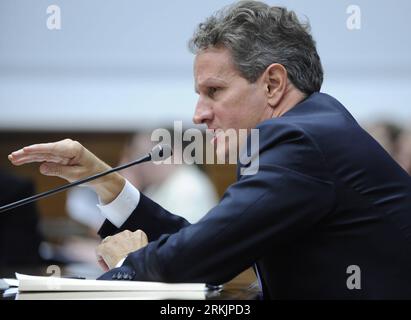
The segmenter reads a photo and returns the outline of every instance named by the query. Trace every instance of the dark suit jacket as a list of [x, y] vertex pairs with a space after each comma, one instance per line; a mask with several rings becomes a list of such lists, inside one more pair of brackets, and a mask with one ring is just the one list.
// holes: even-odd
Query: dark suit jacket
[[[119, 230], [107, 220], [100, 231], [102, 237], [127, 229], [133, 230], [140, 228], [146, 232], [151, 242], [145, 247], [129, 255], [122, 267], [114, 269], [103, 275], [101, 279], [122, 278], [151, 281], [224, 283], [255, 263], [261, 279], [265, 298], [293, 299], [297, 298], [318, 299], [349, 298], [358, 299], [411, 298], [411, 179], [374, 139], [369, 136], [339, 102], [326, 94], [314, 93], [281, 117], [268, 120], [258, 125], [260, 137], [259, 172], [255, 175], [239, 177], [238, 181], [228, 188], [219, 204], [197, 223], [190, 225], [186, 220], [171, 214], [143, 195], [137, 208]], [[353, 265], [360, 267], [360, 289], [350, 289], [347, 285], [350, 275], [346, 270]]]

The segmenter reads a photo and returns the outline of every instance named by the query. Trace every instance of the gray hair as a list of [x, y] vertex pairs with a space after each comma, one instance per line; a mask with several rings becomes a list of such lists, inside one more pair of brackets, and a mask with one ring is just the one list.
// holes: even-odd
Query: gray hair
[[234, 64], [244, 78], [253, 83], [259, 78], [269, 65], [276, 63], [283, 65], [287, 71], [289, 80], [301, 91], [307, 94], [320, 91], [323, 80], [323, 71], [320, 59], [316, 49], [316, 45], [310, 33], [310, 26], [308, 22], [301, 23], [294, 12], [281, 7], [271, 7], [264, 3], [256, 1], [241, 1], [222, 9], [199, 25], [192, 38], [189, 42], [189, 49], [195, 54], [204, 49], [222, 46], [230, 50]]

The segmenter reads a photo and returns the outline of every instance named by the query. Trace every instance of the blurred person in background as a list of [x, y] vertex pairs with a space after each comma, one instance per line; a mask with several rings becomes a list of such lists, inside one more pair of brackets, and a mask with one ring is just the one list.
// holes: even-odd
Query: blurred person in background
[[[0, 213], [0, 270], [17, 267], [30, 266], [39, 266], [42, 262], [39, 251], [42, 238], [39, 228], [39, 215], [35, 202], [25, 206], [21, 206], [6, 212]], [[33, 184], [30, 180], [5, 172], [0, 169], [0, 206], [8, 204], [29, 196], [31, 196], [36, 192]]]
[[374, 139], [378, 141], [383, 148], [399, 163], [404, 170], [411, 174], [411, 131], [407, 128], [403, 128], [396, 124], [384, 121], [380, 121], [366, 126], [367, 131]]
[[[147, 162], [140, 165], [131, 167], [122, 171], [122, 175], [136, 187], [160, 205], [170, 211], [176, 212], [191, 223], [195, 223], [199, 220], [212, 208], [218, 203], [217, 195], [214, 186], [206, 175], [195, 165], [188, 165], [184, 164], [180, 165], [172, 164], [164, 165], [157, 165], [152, 162]], [[150, 139], [150, 135], [146, 134], [136, 134], [132, 138], [123, 153], [121, 164], [129, 162], [133, 160], [154, 146]], [[173, 152], [177, 153], [181, 152], [176, 145]]]
[[95, 231], [99, 229], [104, 220], [97, 206], [98, 202], [98, 197], [94, 191], [90, 187], [84, 186], [79, 186], [71, 189], [67, 192], [66, 209], [68, 214], [72, 219], [89, 228], [89, 236], [98, 239], [95, 235]]
[[397, 147], [396, 142], [402, 130], [401, 128], [393, 123], [384, 121], [378, 121], [380, 122], [373, 123], [365, 126], [366, 131], [391, 155], [394, 159], [397, 152]]

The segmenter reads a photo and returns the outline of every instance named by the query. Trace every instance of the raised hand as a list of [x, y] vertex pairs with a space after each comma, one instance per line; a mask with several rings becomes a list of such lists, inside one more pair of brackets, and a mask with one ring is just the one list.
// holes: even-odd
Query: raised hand
[[[70, 139], [66, 139], [57, 142], [37, 144], [31, 145], [11, 153], [8, 158], [13, 164], [17, 166], [35, 162], [41, 163], [40, 168], [41, 173], [48, 176], [56, 176], [64, 179], [70, 182], [90, 176], [110, 169], [110, 167], [78, 142]], [[114, 173], [91, 182], [88, 184], [96, 191], [103, 203], [111, 202], [121, 191], [126, 181], [118, 173]]]

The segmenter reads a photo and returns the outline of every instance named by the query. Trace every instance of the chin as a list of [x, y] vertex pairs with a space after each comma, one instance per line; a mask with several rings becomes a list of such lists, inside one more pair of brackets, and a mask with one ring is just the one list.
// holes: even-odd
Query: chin
[[215, 151], [217, 162], [218, 163], [226, 163], [228, 159], [228, 147], [224, 146], [220, 145], [222, 144], [218, 144], [216, 145], [215, 146]]
[[236, 143], [217, 143], [215, 146], [215, 152], [218, 164], [237, 164], [238, 156], [237, 152], [238, 148]]

